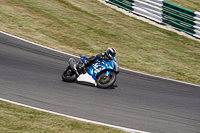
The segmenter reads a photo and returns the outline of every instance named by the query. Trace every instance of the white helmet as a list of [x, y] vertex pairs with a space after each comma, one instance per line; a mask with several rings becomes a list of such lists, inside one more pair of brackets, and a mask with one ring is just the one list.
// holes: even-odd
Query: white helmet
[[113, 48], [108, 48], [106, 52], [109, 57], [112, 57], [110, 56], [115, 57], [116, 53], [116, 50]]

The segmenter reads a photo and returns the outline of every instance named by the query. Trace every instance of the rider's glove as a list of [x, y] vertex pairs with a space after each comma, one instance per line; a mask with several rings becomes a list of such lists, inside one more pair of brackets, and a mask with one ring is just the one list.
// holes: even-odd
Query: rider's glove
[[87, 65], [89, 65], [90, 62], [87, 60], [85, 60], [84, 64]]

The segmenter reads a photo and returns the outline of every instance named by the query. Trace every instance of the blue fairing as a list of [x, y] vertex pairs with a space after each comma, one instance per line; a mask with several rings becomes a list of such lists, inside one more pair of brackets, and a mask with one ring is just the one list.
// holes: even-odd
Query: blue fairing
[[[116, 58], [112, 58], [112, 61], [108, 62], [104, 61], [106, 60], [98, 61], [100, 60], [95, 61], [91, 67], [90, 65], [90, 69], [86, 72], [90, 75], [91, 75], [94, 80], [96, 79], [96, 77], [101, 71], [106, 70], [107, 70], [106, 72], [106, 76], [107, 76], [117, 68], [118, 68], [118, 64], [115, 59]], [[83, 63], [85, 63], [85, 62], [87, 59], [88, 58], [84, 56], [80, 56]]]

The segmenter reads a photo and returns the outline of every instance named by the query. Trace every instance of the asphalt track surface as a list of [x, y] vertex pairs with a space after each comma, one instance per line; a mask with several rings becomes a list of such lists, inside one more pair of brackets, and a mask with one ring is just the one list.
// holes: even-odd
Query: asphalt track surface
[[[52, 111], [77, 117], [105, 123], [129, 128], [156, 133], [200, 133], [200, 87], [163, 79], [140, 74], [124, 70], [121, 70], [117, 78], [116, 85], [108, 89], [100, 89], [92, 86], [84, 85], [77, 83], [66, 83], [61, 80], [61, 75], [63, 71], [67, 66], [67, 62], [70, 56], [44, 48], [10, 37], [0, 33], [0, 98], [6, 99], [32, 106]], [[76, 58], [77, 61], [80, 60]]]

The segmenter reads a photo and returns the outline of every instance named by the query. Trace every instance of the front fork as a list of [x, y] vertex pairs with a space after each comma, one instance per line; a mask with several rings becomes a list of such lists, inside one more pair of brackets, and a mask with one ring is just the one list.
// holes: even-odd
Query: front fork
[[108, 70], [106, 72], [106, 76], [108, 76], [111, 72]]

